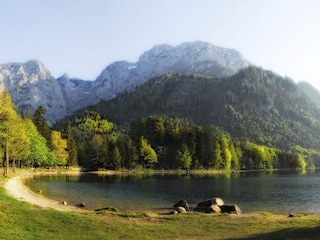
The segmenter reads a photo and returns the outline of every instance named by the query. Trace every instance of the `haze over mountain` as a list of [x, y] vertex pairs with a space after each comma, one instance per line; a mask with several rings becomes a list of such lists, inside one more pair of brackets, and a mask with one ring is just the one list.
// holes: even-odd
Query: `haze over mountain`
[[297, 85], [312, 101], [314, 103], [319, 107], [320, 107], [320, 92], [314, 87], [309, 83], [305, 81], [301, 81], [297, 83]]
[[218, 77], [190, 74], [168, 74], [157, 77], [138, 87], [133, 91], [124, 93], [111, 100], [102, 101], [98, 104], [91, 106], [87, 109], [98, 112], [108, 119], [118, 124], [125, 125], [135, 120], [152, 115], [166, 115], [170, 117], [178, 117], [190, 120], [198, 125], [205, 126], [213, 124], [222, 128], [238, 139], [252, 141], [263, 145], [286, 149], [290, 147], [299, 146], [306, 148], [319, 149], [320, 143], [319, 137], [320, 133], [320, 110], [298, 87], [292, 79], [282, 77], [271, 71], [264, 70], [257, 67], [251, 66], [241, 70], [232, 76]]
[[170, 72], [179, 73], [183, 73], [187, 72], [219, 77], [232, 75], [242, 68], [249, 66], [250, 62], [244, 59], [240, 53], [233, 49], [229, 49], [218, 47], [206, 42], [197, 41], [185, 43], [175, 47], [165, 44], [156, 46], [142, 54], [137, 62], [131, 63], [124, 61], [115, 62], [106, 67], [97, 78], [95, 81], [86, 81], [78, 79], [69, 79], [66, 74], [57, 79], [53, 78], [48, 70], [38, 61], [31, 61], [24, 63], [16, 63], [4, 64], [0, 66], [0, 88], [7, 88], [20, 112], [28, 111], [32, 114], [35, 109], [41, 105], [45, 107], [47, 111], [46, 118], [52, 123], [80, 108], [97, 103], [103, 99], [110, 99], [125, 91], [131, 90], [152, 78]]
[[[122, 92], [129, 91], [153, 78], [168, 73], [190, 73], [216, 77], [217, 78], [231, 76], [241, 69], [248, 67], [252, 64], [247, 60], [236, 50], [218, 47], [206, 42], [199, 41], [195, 42], [187, 42], [174, 47], [167, 44], [157, 45], [142, 54], [139, 58], [137, 62], [133, 63], [122, 61], [115, 62], [107, 66], [94, 81], [85, 80], [70, 78], [65, 74], [56, 80], [39, 60], [31, 60], [25, 63], [10, 63], [0, 65], [0, 90], [6, 88], [12, 97], [14, 103], [17, 107], [19, 112], [27, 112], [32, 115], [34, 110], [42, 105], [46, 110], [46, 116], [50, 124], [52, 124], [77, 110], [90, 105], [95, 104], [102, 100], [112, 99]], [[319, 106], [320, 93], [310, 85], [302, 82], [297, 85], [309, 96]]]

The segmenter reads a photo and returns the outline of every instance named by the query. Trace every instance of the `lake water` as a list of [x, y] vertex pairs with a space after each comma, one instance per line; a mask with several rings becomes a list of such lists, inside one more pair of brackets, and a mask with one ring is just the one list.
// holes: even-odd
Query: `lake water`
[[67, 201], [71, 206], [85, 202], [88, 209], [95, 209], [103, 207], [115, 207], [122, 211], [168, 211], [178, 200], [185, 199], [191, 207], [195, 208], [196, 204], [209, 198], [218, 197], [222, 198], [226, 204], [237, 204], [243, 212], [261, 212], [265, 211], [284, 214], [291, 213], [320, 213], [320, 170], [293, 171], [257, 172], [252, 172], [228, 174], [178, 175], [169, 174], [155, 175], [142, 174], [130, 175], [123, 174], [117, 175], [100, 175], [96, 174], [35, 176], [25, 181], [26, 185], [35, 192], [42, 191], [43, 196], [60, 201]]

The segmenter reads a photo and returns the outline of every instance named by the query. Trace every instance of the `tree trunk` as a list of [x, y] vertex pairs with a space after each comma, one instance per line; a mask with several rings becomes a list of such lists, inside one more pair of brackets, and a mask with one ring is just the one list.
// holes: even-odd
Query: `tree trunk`
[[17, 172], [16, 171], [16, 168], [15, 159], [14, 157], [12, 163], [13, 173]]
[[9, 172], [9, 157], [8, 144], [8, 140], [6, 137], [5, 144], [5, 160], [6, 158], [5, 167], [5, 172], [4, 172], [6, 176]]

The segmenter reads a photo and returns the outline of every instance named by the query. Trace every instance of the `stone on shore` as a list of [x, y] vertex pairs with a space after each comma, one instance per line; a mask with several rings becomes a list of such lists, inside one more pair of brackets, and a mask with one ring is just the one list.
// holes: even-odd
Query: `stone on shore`
[[230, 213], [241, 214], [242, 212], [240, 208], [239, 208], [237, 204], [233, 205], [224, 205], [220, 206], [222, 214], [223, 213]]
[[182, 207], [187, 211], [189, 211], [189, 204], [186, 202], [188, 201], [182, 200], [178, 201], [173, 207], [174, 208]]

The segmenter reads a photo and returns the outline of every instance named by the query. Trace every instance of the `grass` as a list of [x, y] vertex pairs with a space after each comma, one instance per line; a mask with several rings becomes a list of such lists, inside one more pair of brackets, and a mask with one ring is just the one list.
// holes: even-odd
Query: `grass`
[[91, 239], [200, 239], [257, 239], [261, 240], [266, 239], [320, 239], [319, 235], [320, 229], [320, 215], [314, 215], [294, 214], [292, 218], [284, 215], [277, 215], [267, 212], [236, 215], [220, 214], [220, 215], [189, 212], [185, 214], [175, 215], [162, 215], [154, 212], [136, 213], [124, 213], [107, 211], [98, 213], [93, 211], [83, 213], [73, 212], [64, 212], [52, 210], [44, 210], [30, 204], [9, 197], [2, 186], [6, 179], [0, 179], [0, 239]]

